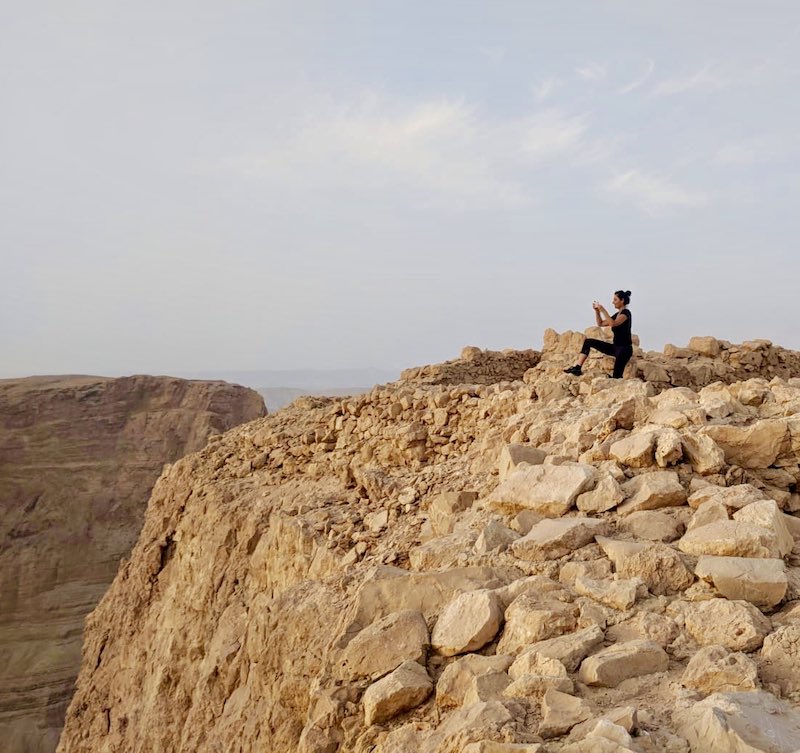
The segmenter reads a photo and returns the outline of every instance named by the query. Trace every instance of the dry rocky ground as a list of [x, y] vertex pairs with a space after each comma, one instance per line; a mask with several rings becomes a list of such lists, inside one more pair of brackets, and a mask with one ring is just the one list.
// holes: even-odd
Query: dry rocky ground
[[303, 398], [278, 413], [213, 438], [204, 449], [167, 467], [153, 490], [140, 539], [86, 626], [82, 668], [59, 747], [62, 753], [128, 751], [302, 751], [306, 753], [507, 753], [532, 751], [590, 753], [789, 753], [800, 749], [800, 501], [800, 355], [760, 341], [734, 345], [705, 336], [655, 354], [638, 351], [627, 380], [608, 380], [606, 359], [591, 360], [582, 378], [564, 376], [582, 335], [546, 332], [543, 351], [490, 353], [468, 348], [456, 361], [405, 371], [400, 381], [350, 399]]
[[52, 753], [55, 749], [80, 665], [83, 621], [116, 575], [120, 558], [129, 553], [139, 534], [147, 501], [164, 464], [203, 447], [209, 436], [265, 414], [263, 400], [252, 390], [220, 382], [189, 381], [162, 377], [139, 376], [119, 379], [92, 377], [38, 377], [0, 381], [0, 749], [5, 753]]

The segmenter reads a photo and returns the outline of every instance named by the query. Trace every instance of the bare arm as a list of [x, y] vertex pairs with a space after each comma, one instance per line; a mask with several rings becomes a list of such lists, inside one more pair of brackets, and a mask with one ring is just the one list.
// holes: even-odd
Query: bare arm
[[612, 319], [607, 310], [601, 305], [596, 311], [599, 326], [604, 327], [609, 327], [613, 328], [621, 325], [627, 321], [627, 315], [623, 314], [617, 314], [616, 319]]

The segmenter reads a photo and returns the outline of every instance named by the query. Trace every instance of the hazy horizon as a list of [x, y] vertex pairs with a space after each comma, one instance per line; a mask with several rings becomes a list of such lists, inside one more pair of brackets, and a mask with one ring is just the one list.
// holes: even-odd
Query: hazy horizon
[[592, 299], [609, 304], [614, 289], [631, 289], [634, 330], [647, 351], [706, 334], [736, 342], [760, 337], [800, 351], [796, 302], [800, 116], [800, 5], [787, 1], [706, 0], [655, 5], [628, 0], [600, 0], [592, 4], [451, 0], [428, 2], [184, 0], [119, 4], [42, 2], [7, 4], [0, 13], [0, 92], [5, 106], [0, 128], [0, 350], [0, 375], [178, 373], [220, 370], [399, 369], [456, 358], [466, 344], [492, 349], [540, 347], [545, 328], [582, 330], [593, 323]]

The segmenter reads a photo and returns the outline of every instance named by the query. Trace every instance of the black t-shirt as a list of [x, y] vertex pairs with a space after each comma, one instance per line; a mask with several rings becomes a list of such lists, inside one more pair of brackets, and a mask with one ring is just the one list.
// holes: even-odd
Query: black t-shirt
[[630, 311], [626, 308], [624, 308], [612, 316], [612, 320], [616, 320], [618, 315], [625, 315], [627, 318], [625, 322], [618, 326], [612, 328], [613, 336], [613, 344], [616, 346], [632, 346], [631, 331], [632, 319]]

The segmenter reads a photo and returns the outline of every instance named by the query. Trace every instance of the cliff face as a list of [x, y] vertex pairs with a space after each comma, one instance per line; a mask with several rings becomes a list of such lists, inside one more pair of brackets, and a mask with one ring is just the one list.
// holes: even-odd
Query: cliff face
[[163, 377], [136, 376], [117, 379], [90, 377], [40, 377], [0, 381], [0, 737], [4, 751], [32, 753], [54, 751], [78, 671], [84, 618], [95, 606], [117, 572], [121, 557], [128, 555], [140, 531], [147, 499], [163, 465], [203, 447], [208, 437], [265, 414], [262, 398], [251, 390], [219, 382], [193, 382]]
[[[479, 354], [470, 349], [457, 362], [407, 371], [400, 381], [352, 399], [303, 398], [279, 413], [228, 432], [165, 470], [153, 490], [139, 541], [87, 623], [81, 671], [59, 746], [61, 753], [137, 751], [225, 751], [427, 753], [538, 751], [640, 753], [735, 750], [792, 751], [800, 747], [800, 717], [784, 699], [797, 692], [792, 673], [800, 580], [797, 550], [800, 464], [800, 355], [760, 342], [737, 346], [705, 338], [665, 354], [638, 353], [631, 372], [654, 379], [607, 380], [604, 359], [591, 360], [581, 379], [563, 375], [580, 335], [548, 333], [543, 353]], [[785, 747], [758, 747], [751, 735], [777, 724]], [[720, 728], [720, 748], [709, 742], [726, 713], [738, 719], [733, 732]]]

